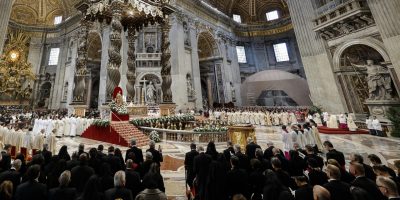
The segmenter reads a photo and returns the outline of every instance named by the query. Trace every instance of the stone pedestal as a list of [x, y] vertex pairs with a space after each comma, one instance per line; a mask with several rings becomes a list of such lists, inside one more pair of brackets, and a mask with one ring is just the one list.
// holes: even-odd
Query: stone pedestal
[[148, 110], [147, 106], [143, 105], [135, 105], [133, 106], [128, 106], [127, 109], [128, 107], [128, 112], [130, 116], [135, 117], [143, 117], [147, 116], [148, 112]]
[[79, 117], [85, 117], [85, 114], [87, 107], [86, 105], [72, 105], [72, 106], [74, 109], [73, 114]]
[[376, 116], [381, 122], [386, 122], [390, 123], [390, 120], [388, 120], [387, 115], [388, 110], [390, 107], [399, 106], [400, 106], [400, 101], [398, 100], [366, 100], [366, 102], [364, 104], [368, 106], [370, 113], [372, 116]]
[[163, 116], [171, 116], [175, 115], [175, 112], [176, 104], [161, 104], [159, 105], [160, 111], [160, 115]]

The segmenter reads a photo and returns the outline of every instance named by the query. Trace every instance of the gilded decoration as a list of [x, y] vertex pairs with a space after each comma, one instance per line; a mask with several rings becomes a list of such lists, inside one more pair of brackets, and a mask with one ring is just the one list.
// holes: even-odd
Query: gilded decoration
[[74, 5], [81, 0], [34, 0], [36, 1], [28, 0], [15, 0], [15, 4], [14, 2], [11, 15], [11, 20], [17, 23], [27, 25], [53, 26], [54, 26], [54, 20], [56, 16], [62, 16], [63, 20], [67, 18], [76, 14], [77, 12]]
[[22, 32], [10, 32], [9, 35], [9, 39], [0, 60], [0, 101], [25, 100], [31, 99], [32, 92], [32, 88], [31, 83], [35, 80], [35, 76], [32, 70], [32, 65], [27, 62], [28, 46], [30, 39], [30, 37]]
[[284, 26], [272, 29], [263, 30], [259, 30], [246, 32], [236, 31], [235, 34], [240, 37], [256, 37], [265, 36], [269, 36], [286, 32], [293, 29], [293, 25], [291, 23]]

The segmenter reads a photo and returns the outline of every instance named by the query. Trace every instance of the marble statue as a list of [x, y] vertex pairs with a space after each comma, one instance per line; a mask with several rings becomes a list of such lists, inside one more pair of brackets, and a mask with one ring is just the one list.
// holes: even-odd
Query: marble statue
[[190, 75], [188, 75], [187, 78], [187, 91], [188, 97], [194, 97], [195, 95], [195, 91], [193, 87], [192, 80]]
[[234, 86], [232, 82], [230, 83], [231, 89], [232, 101], [235, 102], [236, 100], [236, 91]]
[[147, 85], [146, 90], [146, 99], [147, 103], [155, 103], [156, 90], [153, 84], [154, 83], [150, 81], [149, 85]]
[[378, 65], [374, 65], [373, 61], [371, 60], [367, 60], [367, 64], [365, 65], [361, 65], [351, 64], [356, 67], [367, 69], [367, 73], [368, 77], [367, 76], [368, 83], [369, 99], [374, 100], [388, 100], [392, 99], [391, 93], [392, 93], [391, 79], [390, 75], [387, 70], [385, 70], [383, 66]]

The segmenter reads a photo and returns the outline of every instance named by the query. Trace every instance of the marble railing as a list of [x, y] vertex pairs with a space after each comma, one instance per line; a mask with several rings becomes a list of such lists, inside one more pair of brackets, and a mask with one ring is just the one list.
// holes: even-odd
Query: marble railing
[[148, 61], [146, 60], [160, 61], [161, 59], [161, 53], [137, 53], [136, 56], [136, 60], [139, 61]]
[[150, 135], [148, 134], [153, 131], [157, 131], [159, 133], [161, 141], [170, 141], [187, 142], [204, 143], [208, 143], [209, 141], [220, 142], [226, 142], [230, 139], [227, 132], [197, 132], [186, 130], [172, 130], [155, 128], [147, 127], [139, 127], [139, 129], [143, 131], [146, 135]]

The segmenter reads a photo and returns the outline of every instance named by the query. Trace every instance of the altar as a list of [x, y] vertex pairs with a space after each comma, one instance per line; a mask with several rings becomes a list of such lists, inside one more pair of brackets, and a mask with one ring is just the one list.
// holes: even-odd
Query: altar
[[249, 137], [253, 139], [256, 142], [255, 128], [251, 125], [236, 125], [234, 126], [229, 126], [228, 129], [229, 140], [234, 144], [238, 144], [240, 145], [242, 150], [245, 150], [245, 148], [247, 144], [247, 138]]

